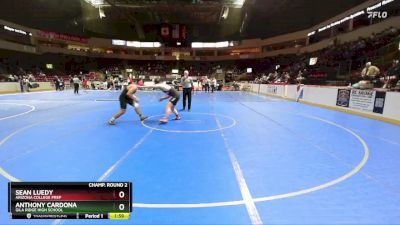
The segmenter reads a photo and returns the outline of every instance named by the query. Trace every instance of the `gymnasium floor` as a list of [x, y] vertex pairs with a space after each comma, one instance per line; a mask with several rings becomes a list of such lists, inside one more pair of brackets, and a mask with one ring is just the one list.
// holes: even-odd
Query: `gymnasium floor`
[[[70, 91], [41, 93], [0, 95], [0, 224], [185, 224], [235, 224], [396, 224], [400, 224], [400, 127], [390, 124], [357, 116], [292, 102], [242, 92], [198, 93], [194, 96], [192, 112], [182, 112], [182, 121], [172, 121], [165, 125], [159, 125], [158, 120], [164, 112], [165, 102], [157, 102], [162, 93], [139, 92], [143, 112], [152, 117], [141, 124], [131, 107], [114, 127], [105, 123], [119, 108], [117, 91], [92, 91], [76, 96]], [[130, 221], [85, 221], [57, 220], [13, 221], [8, 218], [7, 207], [7, 184], [9, 180], [20, 181], [133, 181], [134, 208]]]

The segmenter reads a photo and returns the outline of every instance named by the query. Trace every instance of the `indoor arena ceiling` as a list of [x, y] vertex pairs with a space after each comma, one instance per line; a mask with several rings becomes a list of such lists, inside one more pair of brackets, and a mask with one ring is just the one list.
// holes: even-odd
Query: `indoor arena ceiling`
[[[365, 1], [363, 0], [325, 0], [321, 1], [309, 0], [13, 0], [0, 0], [0, 19], [8, 20], [31, 27], [79, 35], [98, 35], [104, 37], [112, 37], [130, 39], [139, 38], [141, 32], [145, 39], [154, 39], [148, 32], [148, 26], [164, 23], [179, 23], [187, 25], [189, 30], [197, 35], [187, 35], [194, 40], [204, 39], [204, 41], [262, 37], [268, 37], [307, 28], [349, 9]], [[106, 17], [99, 19], [99, 9], [86, 2], [102, 2], [100, 9]]]

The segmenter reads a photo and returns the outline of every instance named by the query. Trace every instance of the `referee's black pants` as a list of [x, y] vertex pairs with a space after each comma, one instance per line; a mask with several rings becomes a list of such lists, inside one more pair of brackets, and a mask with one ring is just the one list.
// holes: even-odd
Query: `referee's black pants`
[[75, 94], [79, 94], [79, 84], [78, 83], [74, 83], [74, 92]]
[[209, 84], [205, 84], [205, 92], [209, 92], [210, 90], [210, 85]]
[[186, 100], [188, 97], [188, 110], [192, 109], [191, 108], [192, 92], [192, 88], [183, 88], [183, 109], [187, 108], [186, 107]]

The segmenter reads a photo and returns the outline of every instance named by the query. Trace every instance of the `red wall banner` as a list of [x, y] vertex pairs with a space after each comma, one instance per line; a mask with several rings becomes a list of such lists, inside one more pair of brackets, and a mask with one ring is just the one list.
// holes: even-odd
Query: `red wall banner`
[[39, 30], [38, 35], [39, 37], [54, 40], [71, 41], [75, 42], [84, 43], [88, 43], [88, 39], [82, 37], [70, 35], [57, 33], [56, 32], [40, 31]]

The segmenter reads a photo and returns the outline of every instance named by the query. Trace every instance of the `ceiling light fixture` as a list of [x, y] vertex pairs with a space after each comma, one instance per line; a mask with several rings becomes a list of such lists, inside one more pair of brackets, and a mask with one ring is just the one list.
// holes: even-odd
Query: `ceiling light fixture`
[[223, 11], [222, 18], [226, 20], [228, 18], [229, 12], [229, 7], [224, 7]]
[[246, 0], [235, 0], [233, 4], [241, 7], [242, 6], [244, 5], [245, 1]]
[[103, 9], [102, 9], [100, 5], [99, 10], [99, 15], [100, 19], [107, 17], [106, 16]]
[[97, 8], [100, 7], [100, 6], [105, 4], [104, 1], [105, 0], [85, 0], [86, 2], [92, 5], [92, 6]]

